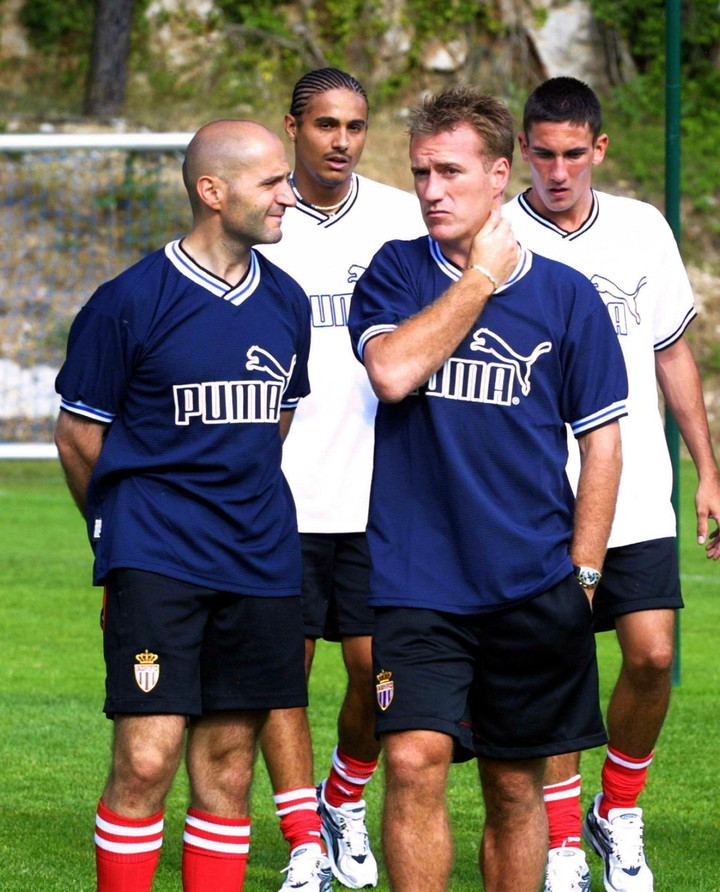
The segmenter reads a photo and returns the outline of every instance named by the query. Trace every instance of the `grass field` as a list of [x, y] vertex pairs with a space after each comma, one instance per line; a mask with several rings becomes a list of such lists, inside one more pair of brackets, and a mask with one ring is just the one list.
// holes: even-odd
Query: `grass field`
[[[89, 584], [91, 555], [81, 518], [72, 504], [56, 463], [0, 462], [0, 608], [2, 740], [0, 751], [0, 891], [5, 892], [67, 892], [94, 889], [92, 829], [95, 808], [108, 766], [110, 725], [101, 712], [103, 686], [98, 591]], [[693, 471], [683, 466], [681, 561], [686, 608], [681, 623], [681, 677], [641, 804], [647, 809], [647, 854], [657, 877], [656, 892], [720, 892], [720, 845], [718, 785], [720, 758], [720, 658], [716, 647], [720, 622], [720, 568], [708, 562], [694, 542]], [[475, 866], [482, 815], [473, 764], [454, 768], [449, 795], [457, 843], [452, 892], [474, 892], [481, 887]], [[245, 892], [273, 892], [280, 887], [286, 858], [264, 768], [259, 764], [253, 791], [253, 842]], [[343, 690], [343, 675], [337, 646], [320, 646], [311, 682], [311, 712], [318, 778], [325, 775], [335, 736], [334, 723]], [[158, 892], [180, 890], [180, 842], [187, 786], [180, 774], [168, 802], [165, 843], [154, 888]], [[617, 669], [617, 650], [612, 634], [599, 637], [603, 698], [607, 697]], [[596, 791], [602, 752], [594, 751], [584, 756], [584, 801], [587, 805]], [[370, 831], [379, 844], [380, 776], [368, 788]], [[594, 892], [602, 892], [602, 882], [598, 859], [590, 855]], [[424, 892], [420, 865], [416, 892]], [[388, 888], [381, 869], [380, 892]]]

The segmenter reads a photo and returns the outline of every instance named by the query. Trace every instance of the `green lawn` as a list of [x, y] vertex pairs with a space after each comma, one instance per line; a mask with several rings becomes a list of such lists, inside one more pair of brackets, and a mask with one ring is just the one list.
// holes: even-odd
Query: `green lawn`
[[[92, 827], [95, 808], [108, 765], [110, 724], [102, 714], [103, 672], [99, 623], [100, 593], [90, 585], [91, 554], [82, 521], [71, 501], [55, 462], [0, 462], [0, 611], [2, 730], [0, 757], [0, 889], [4, 892], [65, 892], [94, 889]], [[720, 625], [719, 568], [705, 559], [703, 550], [696, 546], [691, 502], [695, 478], [690, 468], [683, 466], [682, 570], [686, 605], [681, 624], [681, 676], [641, 804], [647, 809], [647, 854], [657, 877], [656, 892], [720, 892], [718, 841], [718, 766], [720, 762], [720, 663], [716, 642]], [[454, 768], [449, 794], [456, 839], [456, 862], [452, 886], [453, 892], [479, 891], [475, 856], [483, 816], [472, 763]], [[259, 764], [254, 788], [253, 843], [245, 892], [272, 892], [280, 887], [286, 857], [264, 768]], [[344, 684], [338, 646], [320, 646], [311, 682], [311, 710], [318, 778], [326, 773], [335, 736], [334, 723]], [[154, 888], [158, 892], [180, 890], [180, 842], [187, 784], [179, 775], [167, 807], [166, 840]], [[612, 634], [599, 637], [603, 698], [608, 696], [617, 668], [617, 649]], [[584, 756], [584, 802], [588, 803], [596, 791], [603, 752], [594, 751]], [[374, 840], [379, 841], [380, 776], [368, 786], [369, 820]], [[599, 860], [590, 855], [595, 892], [603, 890]], [[388, 888], [381, 870], [380, 892]]]

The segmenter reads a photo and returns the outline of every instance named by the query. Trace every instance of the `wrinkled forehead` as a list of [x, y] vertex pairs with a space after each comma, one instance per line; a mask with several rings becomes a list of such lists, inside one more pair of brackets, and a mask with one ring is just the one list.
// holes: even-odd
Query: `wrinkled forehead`
[[411, 137], [409, 149], [411, 162], [421, 159], [436, 161], [449, 162], [454, 159], [485, 158], [485, 149], [482, 137], [473, 127], [466, 123], [427, 134], [416, 134]]

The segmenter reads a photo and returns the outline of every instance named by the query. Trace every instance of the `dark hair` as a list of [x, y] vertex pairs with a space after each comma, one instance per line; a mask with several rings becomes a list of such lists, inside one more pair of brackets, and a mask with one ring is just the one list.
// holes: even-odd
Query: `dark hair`
[[347, 89], [361, 96], [369, 107], [368, 97], [361, 83], [349, 74], [336, 68], [328, 67], [310, 71], [298, 80], [294, 88], [289, 112], [299, 122], [311, 97], [336, 89]]
[[466, 84], [450, 87], [435, 95], [428, 98], [419, 106], [411, 110], [408, 127], [411, 138], [427, 136], [454, 129], [461, 124], [467, 124], [474, 128], [483, 141], [483, 155], [490, 161], [505, 157], [511, 164], [514, 147], [514, 129], [512, 116], [508, 109], [501, 101], [471, 85]]
[[578, 126], [588, 125], [592, 134], [593, 141], [599, 136], [602, 126], [602, 108], [598, 97], [588, 85], [573, 77], [562, 76], [546, 80], [531, 93], [525, 105], [523, 117], [523, 129], [526, 135], [534, 123], [551, 122], [555, 123], [568, 122]]

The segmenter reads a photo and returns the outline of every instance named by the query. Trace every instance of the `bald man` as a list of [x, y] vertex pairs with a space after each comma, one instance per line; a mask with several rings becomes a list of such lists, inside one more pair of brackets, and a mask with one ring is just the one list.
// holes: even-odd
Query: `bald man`
[[182, 172], [194, 217], [191, 230], [100, 287], [75, 319], [69, 337], [67, 359], [56, 380], [62, 403], [55, 437], [71, 493], [85, 517], [94, 555], [94, 583], [106, 587], [103, 617], [107, 715], [114, 720], [113, 764], [97, 810], [95, 840], [99, 892], [140, 892], [151, 888], [162, 842], [164, 802], [185, 750], [191, 793], [183, 840], [183, 889], [187, 892], [236, 892], [242, 888], [250, 837], [248, 793], [256, 742], [269, 710], [305, 706], [300, 552], [293, 501], [281, 471], [281, 444], [299, 400], [309, 392], [307, 374], [310, 328], [307, 298], [294, 280], [253, 250], [253, 245], [279, 241], [284, 211], [295, 204], [283, 144], [271, 131], [249, 121], [217, 121], [200, 129], [189, 145]]

